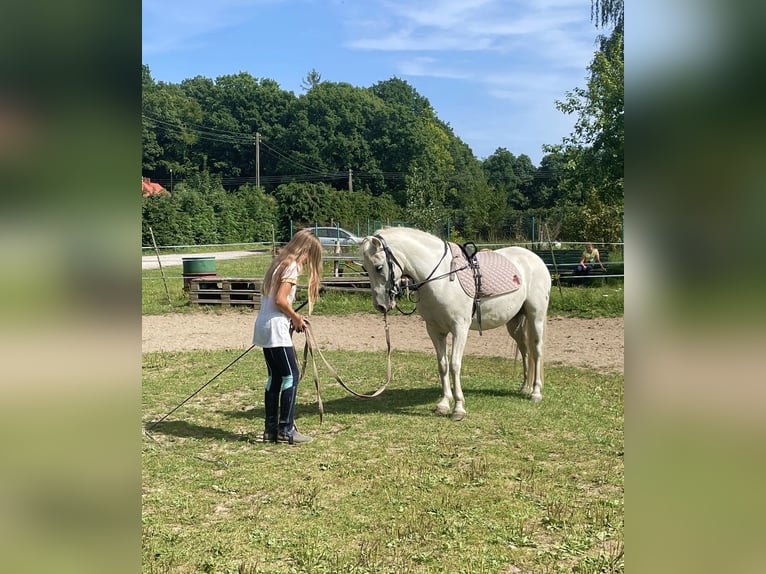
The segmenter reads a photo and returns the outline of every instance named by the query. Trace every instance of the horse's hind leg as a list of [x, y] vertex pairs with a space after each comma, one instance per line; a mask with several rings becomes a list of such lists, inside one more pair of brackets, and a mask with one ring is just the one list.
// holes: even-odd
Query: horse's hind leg
[[531, 394], [531, 382], [529, 377], [528, 354], [526, 328], [526, 317], [523, 312], [520, 312], [509, 321], [506, 326], [509, 334], [516, 343], [520, 353], [523, 367], [523, 380], [519, 392], [526, 394]]
[[445, 416], [450, 414], [451, 406], [453, 399], [452, 391], [450, 386], [447, 355], [447, 338], [446, 334], [438, 332], [435, 328], [426, 323], [427, 331], [431, 339], [436, 352], [437, 358], [439, 376], [442, 386], [442, 398], [437, 404], [434, 410], [436, 413]]
[[528, 321], [527, 332], [530, 349], [531, 359], [530, 363], [534, 364], [529, 367], [534, 369], [534, 384], [531, 396], [532, 401], [538, 401], [542, 400], [543, 377], [543, 341], [545, 325], [545, 313], [541, 316], [535, 316], [534, 319]]

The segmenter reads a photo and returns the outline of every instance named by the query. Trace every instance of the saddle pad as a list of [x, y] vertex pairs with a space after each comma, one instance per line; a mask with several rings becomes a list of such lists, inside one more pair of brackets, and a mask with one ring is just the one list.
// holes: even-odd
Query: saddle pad
[[[481, 275], [481, 289], [478, 297], [488, 297], [512, 292], [518, 290], [521, 285], [521, 279], [517, 268], [508, 258], [493, 251], [480, 251], [475, 254], [479, 264], [478, 268]], [[454, 281], [456, 275], [464, 291], [471, 298], [475, 297], [475, 286], [474, 271], [470, 266], [460, 246], [449, 241], [450, 250], [452, 255], [450, 280]], [[465, 266], [465, 270], [460, 268]]]

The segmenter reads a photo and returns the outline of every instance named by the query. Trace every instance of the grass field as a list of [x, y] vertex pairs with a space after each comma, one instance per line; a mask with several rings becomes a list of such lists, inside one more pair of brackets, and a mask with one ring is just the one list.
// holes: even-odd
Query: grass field
[[[432, 353], [393, 353], [393, 380], [381, 397], [364, 402], [347, 394], [320, 365], [325, 416], [320, 425], [315, 389], [308, 380], [300, 384], [296, 425], [316, 440], [304, 446], [266, 445], [256, 441], [262, 429], [265, 370], [260, 352], [254, 350], [159, 425], [143, 441], [143, 572], [148, 573], [465, 573], [624, 572], [623, 404], [624, 376], [566, 367], [547, 367], [544, 400], [536, 405], [518, 393], [522, 365], [503, 359], [466, 356], [462, 365], [468, 417], [458, 424], [431, 412], [441, 394]], [[143, 422], [145, 426], [172, 410], [240, 354], [241, 350], [182, 353], [148, 353], [143, 355]], [[602, 286], [553, 288], [549, 314], [579, 317], [623, 316], [623, 282], [610, 280]], [[165, 269], [170, 302], [159, 270], [142, 272], [142, 314], [218, 312], [217, 308], [192, 307], [183, 291], [180, 265]], [[385, 372], [385, 355], [327, 351], [328, 361], [361, 393], [379, 387]], [[317, 316], [372, 312], [369, 296], [326, 292], [315, 307]], [[217, 261], [218, 276], [261, 278], [271, 256], [256, 254], [243, 259]]]
[[[521, 365], [502, 359], [464, 356], [463, 380], [468, 416], [458, 424], [430, 412], [440, 395], [432, 354], [394, 353], [392, 383], [379, 399], [364, 401], [351, 397], [321, 370], [324, 421], [320, 425], [315, 390], [308, 379], [300, 384], [296, 425], [316, 440], [304, 446], [266, 445], [255, 440], [262, 429], [264, 365], [260, 354], [253, 351], [161, 424], [143, 442], [143, 572], [292, 573], [419, 573], [624, 572], [623, 376], [570, 368], [547, 368], [545, 399], [536, 405], [518, 393]], [[145, 425], [167, 413], [238, 356], [241, 351], [157, 353], [143, 355], [143, 416]], [[380, 354], [327, 352], [327, 358], [358, 391], [368, 392], [380, 385], [386, 358]]]

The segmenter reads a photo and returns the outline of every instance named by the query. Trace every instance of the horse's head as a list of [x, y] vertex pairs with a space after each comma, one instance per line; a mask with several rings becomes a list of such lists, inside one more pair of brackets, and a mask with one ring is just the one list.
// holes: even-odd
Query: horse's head
[[401, 267], [393, 254], [390, 250], [381, 235], [365, 237], [361, 245], [361, 249], [363, 257], [363, 266], [370, 280], [373, 304], [376, 309], [384, 313], [396, 306], [396, 299], [399, 293], [397, 272], [401, 275], [402, 271]]

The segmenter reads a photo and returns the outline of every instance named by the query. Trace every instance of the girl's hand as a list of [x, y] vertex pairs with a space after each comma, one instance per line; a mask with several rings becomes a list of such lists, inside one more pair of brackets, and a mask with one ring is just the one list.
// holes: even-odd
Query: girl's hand
[[299, 333], [302, 333], [305, 329], [305, 328], [308, 323], [308, 319], [302, 315], [297, 315], [291, 322], [294, 330]]

